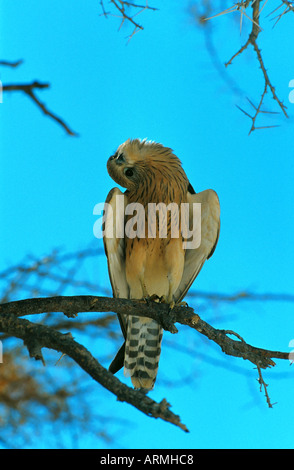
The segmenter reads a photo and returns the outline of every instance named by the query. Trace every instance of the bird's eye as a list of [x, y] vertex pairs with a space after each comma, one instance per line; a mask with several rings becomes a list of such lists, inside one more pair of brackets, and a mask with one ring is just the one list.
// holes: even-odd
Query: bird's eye
[[132, 177], [134, 172], [132, 168], [127, 168], [124, 170], [124, 174], [128, 177]]

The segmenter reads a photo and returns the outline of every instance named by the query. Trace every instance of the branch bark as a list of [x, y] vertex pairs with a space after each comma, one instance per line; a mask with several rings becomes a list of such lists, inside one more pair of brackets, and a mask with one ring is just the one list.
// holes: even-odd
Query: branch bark
[[88, 374], [105, 388], [117, 396], [117, 400], [129, 403], [148, 416], [161, 419], [177, 426], [188, 433], [187, 427], [183, 424], [178, 416], [169, 410], [170, 405], [164, 398], [159, 404], [140, 391], [135, 390], [120, 382], [119, 379], [105, 369], [92, 355], [85, 347], [74, 340], [70, 334], [63, 334], [49, 327], [42, 325], [33, 323], [25, 319], [21, 319], [10, 313], [0, 313], [0, 331], [7, 333], [12, 336], [22, 339], [26, 345], [30, 344], [33, 337], [33, 347], [28, 348], [31, 357], [42, 360], [42, 354], [40, 358], [40, 351], [42, 347], [50, 348], [63, 353], [70, 357]]
[[[230, 330], [216, 329], [198, 316], [192, 308], [176, 306], [171, 311], [168, 305], [160, 303], [142, 300], [121, 299], [84, 295], [82, 296], [63, 296], [44, 298], [35, 298], [0, 304], [0, 331], [15, 337], [23, 339], [31, 357], [44, 361], [41, 351], [43, 347], [54, 349], [68, 355], [97, 382], [117, 396], [118, 400], [128, 402], [147, 415], [165, 420], [172, 423], [186, 431], [187, 429], [178, 416], [170, 411], [170, 406], [165, 399], [158, 403], [152, 400], [141, 392], [132, 389], [122, 383], [102, 366], [85, 347], [75, 341], [70, 334], [63, 334], [49, 327], [35, 323], [18, 317], [51, 312], [62, 312], [68, 317], [76, 317], [78, 313], [111, 312], [127, 315], [133, 315], [154, 318], [164, 329], [177, 334], [176, 322], [186, 325], [194, 329], [219, 345], [223, 352], [228, 355], [242, 358], [248, 360], [256, 366], [261, 376], [260, 370], [276, 365], [273, 359], [289, 359], [289, 353], [264, 349], [252, 346], [244, 341], [240, 335]], [[232, 339], [232, 335], [237, 339]]]
[[[186, 325], [196, 330], [220, 346], [223, 352], [229, 355], [249, 360], [253, 364], [262, 368], [270, 367], [275, 365], [273, 358], [280, 359], [289, 359], [289, 354], [285, 352], [273, 351], [252, 346], [244, 341], [238, 334], [229, 330], [217, 329], [212, 326], [200, 318], [191, 307], [184, 307], [176, 306], [171, 311], [168, 305], [160, 303], [141, 300], [134, 300], [92, 296], [88, 295], [81, 296], [63, 296], [44, 298], [35, 298], [11, 302], [0, 305], [0, 316], [13, 315], [18, 317], [29, 315], [52, 312], [62, 312], [69, 317], [74, 317], [81, 312], [113, 312], [126, 315], [133, 315], [152, 318], [162, 325], [164, 329], [173, 333], [177, 333], [177, 329], [174, 324], [177, 322], [181, 324]], [[235, 335], [237, 340], [231, 338], [227, 335]]]

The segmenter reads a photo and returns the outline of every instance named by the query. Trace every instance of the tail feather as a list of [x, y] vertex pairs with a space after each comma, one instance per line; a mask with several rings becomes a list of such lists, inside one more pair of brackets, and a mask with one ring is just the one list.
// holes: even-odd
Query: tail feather
[[153, 388], [156, 378], [161, 350], [161, 343], [163, 332], [162, 328], [156, 321], [151, 319], [133, 316], [130, 316], [128, 322], [124, 367], [124, 374], [131, 377], [132, 382], [135, 388], [143, 388], [149, 390]]

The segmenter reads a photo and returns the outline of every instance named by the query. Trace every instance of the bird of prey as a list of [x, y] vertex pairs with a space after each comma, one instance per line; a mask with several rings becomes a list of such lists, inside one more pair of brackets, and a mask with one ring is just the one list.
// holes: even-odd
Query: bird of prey
[[[172, 150], [158, 143], [145, 140], [129, 139], [118, 147], [117, 151], [108, 159], [107, 168], [109, 174], [115, 182], [127, 190], [123, 193], [116, 187], [109, 192], [106, 201], [104, 215], [104, 245], [108, 263], [108, 269], [114, 297], [132, 299], [156, 299], [167, 303], [172, 307], [181, 302], [207, 259], [211, 257], [218, 241], [220, 224], [220, 208], [217, 193], [210, 189], [197, 193], [193, 189], [179, 160]], [[146, 317], [118, 315], [125, 341], [108, 369], [115, 374], [123, 365], [125, 375], [130, 377], [135, 389], [152, 390], [156, 378], [161, 350], [162, 328], [155, 320]], [[188, 235], [193, 238], [194, 222], [193, 217], [197, 219], [195, 235], [198, 229], [198, 242], [191, 245], [187, 244]], [[176, 234], [175, 226], [179, 229]], [[186, 217], [182, 217], [185, 211]]]

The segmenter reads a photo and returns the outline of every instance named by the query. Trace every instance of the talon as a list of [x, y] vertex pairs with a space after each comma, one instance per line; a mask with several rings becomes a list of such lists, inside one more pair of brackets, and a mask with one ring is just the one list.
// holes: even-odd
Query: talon
[[160, 302], [160, 298], [161, 299], [157, 294], [152, 294], [154, 295], [148, 296], [150, 295], [144, 296], [144, 300], [148, 305], [149, 303], [150, 302]]
[[150, 296], [149, 299], [151, 301], [157, 302], [160, 301], [160, 297], [156, 294], [154, 294]]

